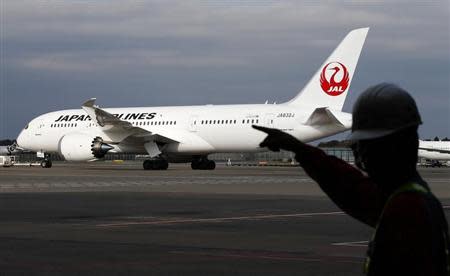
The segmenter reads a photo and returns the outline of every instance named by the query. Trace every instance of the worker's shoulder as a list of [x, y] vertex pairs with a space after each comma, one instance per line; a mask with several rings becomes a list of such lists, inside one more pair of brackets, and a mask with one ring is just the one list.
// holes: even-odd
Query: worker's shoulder
[[385, 218], [389, 218], [393, 220], [399, 219], [403, 221], [411, 219], [411, 220], [422, 221], [427, 220], [429, 216], [430, 206], [430, 201], [435, 199], [429, 194], [425, 193], [410, 191], [406, 191], [392, 196], [386, 204], [383, 215]]

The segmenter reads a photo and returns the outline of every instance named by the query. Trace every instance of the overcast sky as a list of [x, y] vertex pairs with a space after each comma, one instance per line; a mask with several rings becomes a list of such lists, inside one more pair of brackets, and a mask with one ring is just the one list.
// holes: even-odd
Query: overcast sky
[[88, 98], [97, 97], [97, 103], [103, 107], [249, 103], [282, 102], [294, 97], [351, 28], [371, 27], [343, 110], [350, 112], [357, 97], [366, 87], [383, 81], [394, 82], [407, 89], [416, 98], [424, 123], [420, 130], [421, 137], [450, 136], [450, 36], [449, 1], [380, 0], [366, 1], [349, 0], [344, 1], [206, 0], [160, 0], [156, 1], [106, 0], [91, 1], [85, 0], [56, 1], [20, 0], [0, 0], [1, 17], [0, 112], [0, 138], [15, 138], [26, 123], [37, 115], [58, 109], [77, 108]]

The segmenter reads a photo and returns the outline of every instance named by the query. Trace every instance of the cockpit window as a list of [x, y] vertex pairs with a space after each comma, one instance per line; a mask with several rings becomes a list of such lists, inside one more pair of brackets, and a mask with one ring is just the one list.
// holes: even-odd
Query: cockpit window
[[28, 129], [29, 125], [27, 124], [24, 128], [24, 129]]

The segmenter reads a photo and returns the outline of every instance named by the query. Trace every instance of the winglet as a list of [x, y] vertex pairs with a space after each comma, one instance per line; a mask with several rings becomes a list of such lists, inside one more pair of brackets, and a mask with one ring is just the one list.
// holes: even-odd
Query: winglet
[[101, 127], [107, 126], [108, 128], [102, 130], [107, 131], [112, 131], [115, 127], [119, 127], [117, 126], [128, 128], [132, 128], [132, 124], [130, 122], [124, 121], [118, 118], [112, 114], [100, 108], [95, 104], [96, 98], [91, 98], [82, 104], [82, 109], [89, 115], [91, 119], [95, 122]]
[[97, 98], [92, 98], [88, 100], [82, 104], [82, 107], [94, 107], [94, 106], [96, 99]]

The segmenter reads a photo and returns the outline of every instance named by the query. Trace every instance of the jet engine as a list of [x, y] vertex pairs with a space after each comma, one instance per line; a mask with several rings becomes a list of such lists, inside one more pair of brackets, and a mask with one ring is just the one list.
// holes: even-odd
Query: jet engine
[[5, 146], [0, 146], [0, 155], [9, 155], [18, 154], [22, 152], [22, 150], [18, 148], [16, 143], [11, 144], [13, 145]]
[[85, 134], [79, 133], [72, 133], [62, 137], [59, 143], [59, 153], [68, 161], [88, 161], [103, 158], [109, 150], [113, 149], [113, 146], [103, 142], [103, 139], [100, 137], [93, 137]]

